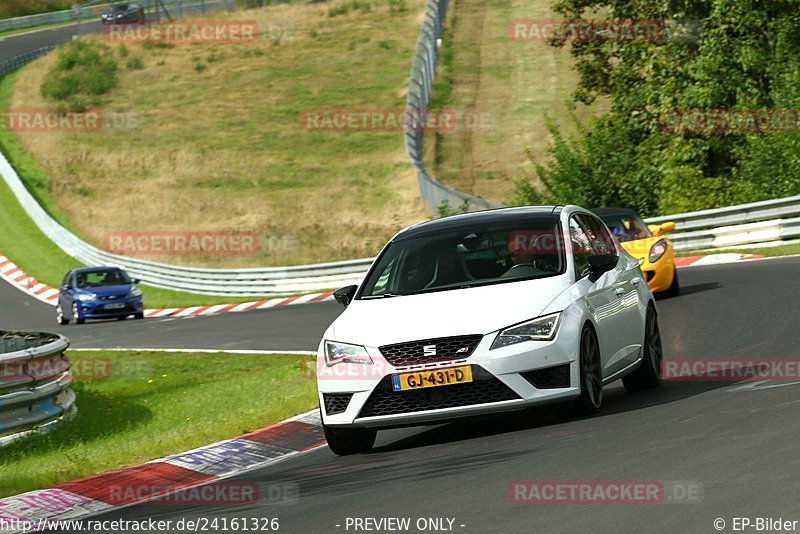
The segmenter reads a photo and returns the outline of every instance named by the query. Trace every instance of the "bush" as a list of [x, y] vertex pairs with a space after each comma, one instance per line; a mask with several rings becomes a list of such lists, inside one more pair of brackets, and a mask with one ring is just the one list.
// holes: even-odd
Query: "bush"
[[67, 102], [74, 107], [80, 107], [97, 104], [99, 96], [106, 94], [118, 84], [117, 72], [118, 66], [113, 57], [113, 50], [107, 45], [94, 41], [76, 40], [60, 47], [56, 64], [50, 70], [45, 77], [40, 90], [43, 97], [56, 101]]
[[144, 69], [144, 64], [141, 58], [137, 57], [131, 57], [128, 61], [126, 65], [129, 70], [140, 70]]

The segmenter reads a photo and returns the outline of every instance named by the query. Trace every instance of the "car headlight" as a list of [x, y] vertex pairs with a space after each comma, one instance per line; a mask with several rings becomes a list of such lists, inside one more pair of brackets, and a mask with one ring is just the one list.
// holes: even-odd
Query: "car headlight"
[[651, 263], [658, 261], [667, 251], [668, 247], [666, 240], [663, 239], [656, 242], [650, 249], [648, 258]]
[[532, 340], [552, 340], [556, 333], [560, 322], [561, 312], [559, 312], [540, 317], [502, 330], [497, 336], [492, 345], [490, 350], [514, 344]]
[[327, 366], [332, 366], [338, 363], [351, 363], [372, 364], [373, 362], [367, 352], [366, 347], [355, 345], [330, 341], [325, 341], [325, 360]]
[[142, 290], [137, 287], [133, 287], [130, 292], [129, 295], [131, 297], [138, 297], [142, 295]]
[[96, 300], [96, 296], [93, 294], [87, 293], [78, 293], [76, 296], [77, 300], [84, 302]]

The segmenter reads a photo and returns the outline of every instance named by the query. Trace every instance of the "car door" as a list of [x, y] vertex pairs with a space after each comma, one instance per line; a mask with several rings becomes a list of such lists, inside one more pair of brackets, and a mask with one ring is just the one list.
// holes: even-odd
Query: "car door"
[[614, 357], [619, 341], [616, 335], [616, 329], [613, 325], [615, 318], [615, 309], [619, 302], [613, 291], [613, 287], [608, 284], [609, 279], [608, 272], [596, 282], [589, 281], [589, 270], [588, 257], [597, 253], [592, 244], [585, 227], [580, 223], [577, 215], [572, 215], [569, 220], [569, 252], [573, 259], [576, 284], [588, 309], [593, 317], [600, 347], [604, 378], [613, 373], [616, 368]]
[[616, 330], [615, 335], [618, 344], [613, 352], [617, 357], [621, 369], [633, 363], [637, 360], [643, 337], [643, 324], [641, 310], [641, 285], [643, 281], [637, 262], [626, 254], [620, 254], [619, 250], [613, 237], [600, 219], [593, 215], [578, 215], [580, 221], [585, 225], [590, 240], [597, 253], [618, 255], [619, 260], [616, 267], [608, 274], [614, 279], [613, 290], [618, 302], [617, 320], [613, 321], [613, 325]]
[[66, 318], [72, 318], [72, 305], [74, 301], [74, 272], [69, 272], [65, 277], [62, 282], [60, 289], [59, 301], [62, 312]]

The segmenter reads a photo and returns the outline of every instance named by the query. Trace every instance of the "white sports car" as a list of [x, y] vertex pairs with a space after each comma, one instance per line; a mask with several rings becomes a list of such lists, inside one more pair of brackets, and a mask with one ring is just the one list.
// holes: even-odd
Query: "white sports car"
[[654, 299], [639, 268], [639, 263], [621, 248], [601, 220], [587, 210], [574, 206], [504, 208], [449, 217], [412, 226], [396, 234], [376, 259], [362, 284], [337, 290], [335, 298], [347, 308], [325, 332], [318, 351], [318, 383], [321, 417], [329, 446], [337, 455], [364, 452], [373, 447], [378, 429], [450, 421], [457, 417], [522, 409], [541, 403], [560, 402], [569, 414], [592, 414], [601, 408], [603, 386], [620, 378], [628, 390], [655, 387], [661, 383], [662, 349]]

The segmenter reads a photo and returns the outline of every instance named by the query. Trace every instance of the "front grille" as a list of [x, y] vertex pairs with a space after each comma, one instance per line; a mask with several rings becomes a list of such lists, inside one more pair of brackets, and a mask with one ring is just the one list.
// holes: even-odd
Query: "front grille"
[[570, 387], [570, 364], [564, 364], [544, 369], [524, 372], [520, 375], [538, 389], [546, 389], [565, 388]]
[[[379, 347], [380, 352], [390, 364], [396, 367], [408, 366], [461, 359], [468, 357], [473, 352], [483, 336], [479, 335], [468, 335], [452, 337], [422, 340], [383, 346]], [[435, 350], [435, 354], [425, 355], [426, 347], [429, 353]]]
[[418, 390], [396, 392], [392, 390], [391, 376], [384, 377], [370, 396], [361, 411], [358, 417], [369, 417], [393, 415], [448, 408], [521, 399], [518, 395], [501, 381], [482, 368], [472, 365], [473, 382], [435, 387]]
[[346, 393], [342, 394], [323, 394], [326, 413], [328, 416], [345, 412], [353, 395], [352, 393]]
[[100, 296], [99, 295], [98, 300], [114, 300], [124, 298], [128, 295], [111, 295], [109, 296]]

